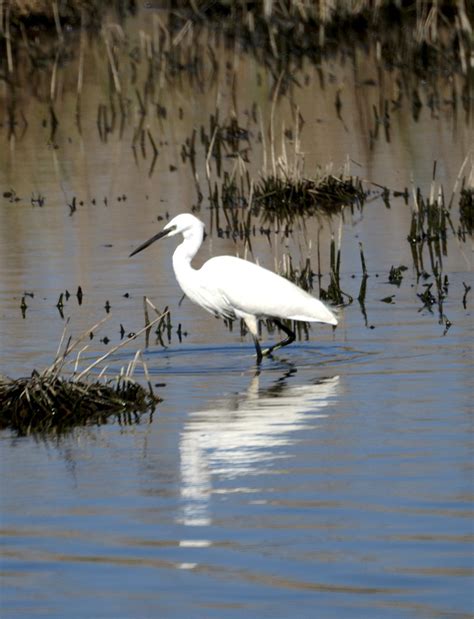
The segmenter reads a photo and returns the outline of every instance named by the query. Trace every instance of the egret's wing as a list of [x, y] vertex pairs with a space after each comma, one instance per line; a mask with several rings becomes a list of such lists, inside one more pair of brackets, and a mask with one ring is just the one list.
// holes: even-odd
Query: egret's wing
[[266, 269], [248, 261], [228, 256], [221, 256], [209, 260], [200, 270], [202, 281], [206, 282], [206, 286], [213, 288], [215, 297], [226, 307], [257, 316], [266, 316], [308, 321], [317, 321], [332, 324], [337, 324], [337, 320], [329, 309], [321, 302], [288, 280]]

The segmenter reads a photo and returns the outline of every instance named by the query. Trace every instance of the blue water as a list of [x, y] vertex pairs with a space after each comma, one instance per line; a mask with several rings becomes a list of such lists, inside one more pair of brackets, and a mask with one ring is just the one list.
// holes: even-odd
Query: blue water
[[[70, 617], [247, 617], [287, 617], [297, 609], [297, 617], [355, 617], [469, 616], [472, 609], [472, 521], [471, 418], [469, 347], [462, 335], [462, 323], [443, 339], [438, 326], [406, 309], [397, 310], [397, 321], [370, 330], [356, 331], [357, 310], [346, 311], [344, 327], [357, 335], [351, 345], [339, 343], [336, 331], [333, 343], [300, 343], [266, 361], [259, 375], [254, 370], [251, 344], [229, 347], [192, 347], [147, 353], [152, 379], [166, 384], [158, 390], [164, 399], [151, 419], [145, 414], [138, 425], [79, 429], [60, 439], [15, 438], [2, 433], [3, 580], [2, 617], [30, 616]], [[373, 310], [374, 321], [382, 320], [383, 313]]]

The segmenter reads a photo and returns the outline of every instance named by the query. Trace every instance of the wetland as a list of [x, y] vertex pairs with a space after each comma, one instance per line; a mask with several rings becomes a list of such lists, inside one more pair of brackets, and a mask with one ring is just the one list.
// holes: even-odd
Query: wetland
[[[412, 3], [419, 11], [398, 12], [387, 2], [378, 22], [367, 12], [331, 15], [330, 3], [321, 1], [318, 19], [304, 3], [251, 4], [117, 3], [116, 10], [63, 13], [60, 2], [47, 3], [53, 14], [27, 19], [13, 11], [0, 14], [0, 393], [2, 576], [0, 614], [6, 617], [289, 617], [298, 604], [298, 617], [471, 617], [473, 612], [472, 331], [472, 253], [474, 170], [472, 19], [468, 3]], [[339, 328], [296, 322], [297, 341], [256, 367], [252, 340], [242, 324], [217, 320], [182, 297], [171, 268], [174, 240], [157, 244], [132, 260], [129, 253], [180, 212], [192, 212], [205, 222], [207, 237], [193, 265], [222, 254], [238, 255], [281, 273], [329, 304], [338, 314]], [[279, 339], [275, 325], [265, 320], [260, 327], [263, 341]], [[79, 402], [77, 408], [51, 406], [51, 393]], [[46, 414], [36, 426], [24, 417], [34, 405]]]

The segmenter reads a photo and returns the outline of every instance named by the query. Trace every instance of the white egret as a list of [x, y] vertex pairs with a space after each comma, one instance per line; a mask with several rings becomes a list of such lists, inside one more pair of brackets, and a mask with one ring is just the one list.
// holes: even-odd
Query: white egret
[[[231, 319], [243, 319], [254, 340], [257, 356], [257, 363], [261, 362], [263, 356], [294, 341], [296, 334], [278, 319], [286, 319], [324, 323], [336, 326], [338, 322], [333, 312], [320, 301], [288, 280], [267, 269], [245, 260], [230, 256], [220, 256], [209, 259], [200, 269], [193, 269], [191, 262], [202, 244], [204, 235], [204, 224], [192, 214], [180, 214], [167, 223], [162, 231], [155, 235], [132, 252], [130, 257], [143, 250], [162, 237], [182, 234], [184, 238], [173, 254], [173, 266], [176, 278], [182, 290], [189, 299], [216, 316]], [[286, 339], [262, 351], [258, 337], [258, 318], [271, 317], [277, 326], [287, 335]]]

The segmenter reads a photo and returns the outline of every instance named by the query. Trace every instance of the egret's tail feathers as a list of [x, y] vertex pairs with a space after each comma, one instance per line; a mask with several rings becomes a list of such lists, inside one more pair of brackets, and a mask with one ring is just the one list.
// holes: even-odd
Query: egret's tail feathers
[[327, 308], [327, 314], [326, 319], [324, 322], [333, 326], [337, 326], [338, 324], [338, 320], [336, 316], [332, 311]]
[[314, 309], [314, 311], [303, 312], [289, 316], [290, 319], [308, 322], [318, 322], [335, 326], [339, 325], [338, 324], [338, 320], [335, 314], [323, 303], [316, 299], [312, 299], [317, 302], [317, 304]]
[[289, 317], [289, 319], [298, 321], [309, 322], [317, 322], [327, 324], [334, 326], [338, 326], [338, 319], [333, 315], [324, 319], [320, 317], [316, 318], [312, 316], [306, 315], [293, 315]]
[[338, 324], [338, 320], [334, 314], [332, 314], [331, 319], [327, 321], [327, 324], [329, 324], [333, 326], [337, 326]]

